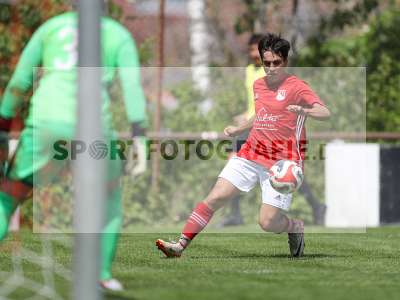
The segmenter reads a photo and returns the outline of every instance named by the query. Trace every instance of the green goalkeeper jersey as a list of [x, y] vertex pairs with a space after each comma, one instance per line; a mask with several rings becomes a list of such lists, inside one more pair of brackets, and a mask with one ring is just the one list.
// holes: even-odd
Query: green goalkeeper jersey
[[[14, 117], [21, 103], [21, 93], [28, 93], [35, 83], [33, 96], [30, 100], [29, 115], [24, 123], [37, 127], [47, 124], [57, 122], [74, 126], [76, 122], [77, 106], [77, 65], [78, 61], [77, 14], [73, 11], [52, 18], [42, 25], [34, 34], [24, 50], [12, 78], [5, 91], [0, 108], [0, 114], [4, 117]], [[145, 101], [140, 79], [140, 71], [138, 55], [134, 41], [128, 31], [117, 22], [109, 18], [103, 17], [101, 24], [102, 50], [103, 114], [103, 121], [108, 125], [111, 120], [111, 115], [109, 111], [109, 99], [107, 88], [118, 71], [122, 89], [122, 93], [126, 108], [128, 120], [132, 122], [141, 122], [146, 120]]]

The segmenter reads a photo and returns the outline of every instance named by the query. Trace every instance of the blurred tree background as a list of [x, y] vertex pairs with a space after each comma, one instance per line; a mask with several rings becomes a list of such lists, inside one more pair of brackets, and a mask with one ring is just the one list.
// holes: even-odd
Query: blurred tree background
[[316, 66], [353, 67], [361, 66], [366, 67], [367, 109], [366, 127], [367, 131], [398, 131], [400, 127], [400, 104], [398, 100], [400, 95], [400, 63], [398, 59], [400, 52], [400, 42], [399, 38], [400, 30], [400, 7], [393, 0], [386, 9], [382, 11], [378, 9], [379, 1], [373, 0], [359, 1], [355, 8], [335, 11], [333, 15], [321, 22], [318, 35], [310, 38], [306, 48], [302, 50], [296, 60], [296, 66]]
[[[329, 123], [309, 122], [309, 130], [364, 131], [398, 131], [400, 127], [400, 63], [398, 59], [400, 46], [400, 14], [399, 1], [357, 0], [353, 1], [335, 0], [323, 1], [327, 6], [334, 8], [330, 12], [316, 16], [310, 13], [310, 2], [293, 0], [287, 13], [281, 13], [283, 33], [294, 45], [291, 66], [310, 67], [304, 71], [312, 86], [332, 104], [333, 121]], [[181, 156], [171, 161], [161, 160], [161, 194], [153, 195], [150, 188], [151, 171], [135, 179], [127, 176], [123, 177], [124, 191], [125, 225], [148, 224], [156, 221], [161, 225], [171, 219], [178, 223], [187, 216], [194, 204], [204, 197], [215, 181], [216, 177], [225, 163], [223, 158], [214, 157], [205, 161], [195, 157], [195, 149], [190, 147], [191, 160], [186, 160]], [[236, 115], [244, 110], [246, 104], [243, 82], [244, 74], [238, 69], [227, 69], [229, 74], [221, 74], [214, 68], [212, 78], [214, 89], [210, 92], [215, 106], [209, 113], [203, 115], [198, 104], [205, 98], [194, 89], [191, 81], [186, 79], [168, 89], [178, 103], [176, 108], [163, 111], [163, 131], [220, 131]], [[65, 10], [65, 2], [61, 0], [23, 0], [14, 5], [0, 3], [0, 95], [2, 94], [24, 46], [36, 28], [49, 18]], [[231, 26], [238, 36], [242, 36], [263, 29], [274, 30], [279, 6], [283, 2], [268, 0], [242, 0], [242, 12]], [[219, 1], [208, 1], [210, 25], [215, 29], [211, 32], [219, 43], [225, 64], [211, 59], [211, 66], [235, 65], [239, 60], [229, 35], [225, 30], [221, 20]], [[324, 192], [323, 160], [307, 162], [306, 171], [313, 188], [319, 199], [323, 202]], [[112, 109], [118, 131], [128, 131], [129, 125], [126, 121], [117, 83], [111, 90], [114, 99]], [[254, 223], [260, 200], [258, 189], [244, 196], [242, 210], [246, 221]], [[52, 191], [50, 204], [66, 215], [69, 207], [70, 192], [57, 186]], [[290, 213], [311, 222], [311, 210], [301, 195], [297, 195]], [[352, 84], [359, 84], [363, 74], [354, 69], [346, 74], [346, 67], [366, 67], [366, 110], [358, 101], [349, 103], [347, 95], [362, 102], [365, 92], [362, 86], [351, 90]], [[153, 39], [140, 44], [139, 49], [142, 63], [147, 64], [154, 55]], [[122, 16], [120, 7], [111, 3], [109, 10], [114, 18], [118, 19]], [[309, 70], [316, 67], [344, 67], [340, 69], [327, 69], [323, 76]], [[68, 224], [70, 219], [63, 220], [55, 218], [45, 225]], [[153, 114], [151, 102], [149, 108], [150, 120]], [[332, 76], [343, 81], [330, 82]], [[312, 16], [313, 20], [309, 22], [303, 20]], [[247, 56], [244, 51], [241, 56]]]
[[[356, 104], [349, 101], [349, 94], [343, 93], [341, 97], [335, 99], [331, 107], [333, 118], [339, 126], [336, 130], [341, 131], [356, 131], [360, 132], [369, 131], [399, 131], [400, 125], [400, 104], [398, 100], [400, 96], [400, 63], [398, 59], [400, 52], [398, 37], [400, 33], [400, 9], [397, 3], [390, 1], [385, 9], [380, 9], [379, 1], [371, 0], [357, 1], [356, 6], [345, 9], [338, 9], [330, 16], [322, 19], [318, 29], [318, 34], [309, 38], [304, 48], [295, 56], [293, 64], [302, 67], [365, 67], [366, 73], [359, 75], [365, 78], [366, 103]], [[309, 162], [308, 175], [314, 190], [320, 199], [323, 199], [324, 191], [324, 180], [322, 176], [317, 176], [324, 173], [324, 165], [322, 161]], [[341, 88], [340, 82], [336, 82], [332, 84], [334, 88]], [[363, 107], [365, 111], [357, 112], [354, 106]], [[379, 141], [385, 143], [397, 143], [400, 141]], [[354, 128], [354, 124], [362, 125], [361, 128]], [[350, 81], [349, 75], [343, 77]], [[360, 117], [366, 120], [361, 122]]]
[[0, 94], [2, 94], [18, 61], [19, 56], [35, 30], [44, 22], [51, 17], [65, 11], [66, 7], [63, 0], [44, 0], [39, 2], [35, 0], [25, 0], [23, 1], [18, 1], [18, 5], [12, 5], [1, 2], [0, 5]]

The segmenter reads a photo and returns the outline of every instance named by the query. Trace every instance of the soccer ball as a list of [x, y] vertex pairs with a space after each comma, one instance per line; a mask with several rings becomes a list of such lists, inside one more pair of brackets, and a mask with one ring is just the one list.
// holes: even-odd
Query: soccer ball
[[294, 161], [286, 160], [279, 160], [271, 167], [269, 181], [272, 187], [278, 192], [284, 194], [288, 194], [292, 193], [298, 189], [301, 185], [303, 181], [304, 176], [302, 170]]

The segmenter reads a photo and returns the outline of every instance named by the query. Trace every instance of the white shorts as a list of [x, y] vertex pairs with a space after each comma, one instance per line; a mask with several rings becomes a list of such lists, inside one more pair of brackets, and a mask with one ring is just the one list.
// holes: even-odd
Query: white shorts
[[261, 165], [249, 160], [239, 157], [233, 156], [228, 162], [219, 175], [219, 177], [226, 179], [241, 191], [248, 192], [259, 182], [261, 187], [262, 195], [262, 202], [264, 203], [287, 211], [291, 205], [292, 199], [292, 194], [282, 194], [273, 189], [269, 181], [269, 176], [266, 168]]

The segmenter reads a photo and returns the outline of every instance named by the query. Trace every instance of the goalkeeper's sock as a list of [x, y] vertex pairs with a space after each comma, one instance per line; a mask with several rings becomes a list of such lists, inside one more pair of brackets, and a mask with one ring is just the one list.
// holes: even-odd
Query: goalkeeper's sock
[[193, 240], [196, 236], [196, 235], [204, 229], [211, 219], [214, 213], [212, 209], [207, 206], [203, 201], [197, 205], [188, 219], [183, 229], [181, 237], [179, 240], [179, 244], [184, 248], [186, 248], [192, 239]]
[[[113, 233], [102, 233], [101, 238], [101, 267], [100, 280], [107, 280], [112, 278], [112, 272], [111, 274], [112, 264], [115, 256], [119, 235], [118, 231]], [[118, 228], [119, 230], [119, 225]]]
[[5, 193], [0, 191], [0, 241], [4, 239], [6, 236], [8, 232], [9, 220], [15, 209], [14, 200], [11, 196]]
[[118, 188], [111, 193], [107, 203], [107, 223], [101, 235], [101, 267], [100, 280], [105, 280], [112, 278], [111, 268], [112, 270], [112, 263], [114, 259], [116, 251], [120, 228], [122, 223], [122, 218], [120, 206], [121, 196], [121, 190]]

